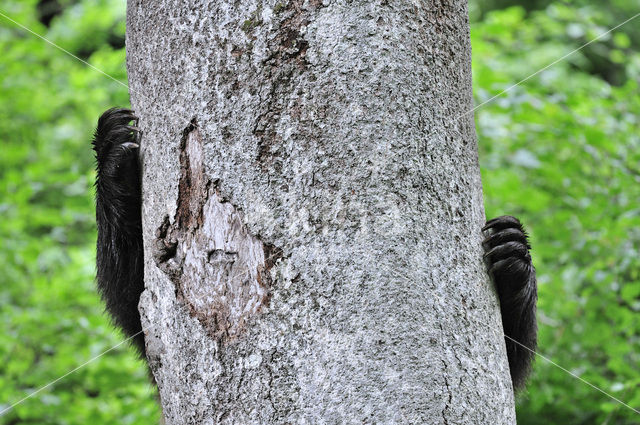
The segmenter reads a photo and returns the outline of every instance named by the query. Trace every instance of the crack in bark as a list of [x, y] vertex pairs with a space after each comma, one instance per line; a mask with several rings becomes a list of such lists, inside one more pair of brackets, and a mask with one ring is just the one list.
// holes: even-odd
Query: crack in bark
[[281, 113], [287, 105], [295, 89], [296, 76], [304, 72], [309, 65], [306, 56], [309, 45], [303, 34], [303, 29], [311, 22], [310, 18], [316, 9], [322, 7], [322, 2], [318, 0], [309, 0], [306, 8], [304, 0], [291, 0], [285, 5], [279, 2], [274, 9], [275, 14], [282, 17], [274, 36], [270, 38], [269, 48], [270, 54], [263, 62], [265, 66], [265, 81], [271, 81], [267, 98], [263, 101], [264, 109], [258, 116], [255, 122], [253, 133], [258, 138], [257, 153], [256, 159], [263, 169], [268, 169], [272, 167], [278, 172], [281, 168], [281, 160], [279, 160], [279, 149], [283, 138], [275, 131]]
[[448, 381], [446, 374], [447, 368], [446, 361], [442, 360], [445, 372], [444, 377], [445, 386], [446, 386], [448, 394], [448, 400], [445, 404], [445, 406], [443, 410], [442, 409], [442, 414], [443, 420], [445, 425], [448, 425], [448, 420], [446, 416], [446, 412], [450, 409], [450, 406], [452, 402], [452, 394]]
[[[448, 368], [447, 364], [444, 359], [440, 359], [443, 365], [443, 377], [445, 385], [448, 395], [448, 399], [446, 402], [441, 414], [445, 425], [448, 425], [447, 413], [449, 410], [452, 403], [452, 392], [448, 380], [447, 376], [448, 372]], [[439, 325], [441, 335], [443, 335], [444, 331], [442, 323], [438, 320], [438, 327]], [[447, 352], [447, 348], [443, 343], [443, 352]]]

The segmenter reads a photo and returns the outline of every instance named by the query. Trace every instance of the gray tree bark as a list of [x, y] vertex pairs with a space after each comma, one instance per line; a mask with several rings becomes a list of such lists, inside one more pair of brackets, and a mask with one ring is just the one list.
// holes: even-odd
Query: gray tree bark
[[455, 119], [472, 108], [469, 26], [465, 0], [335, 0], [157, 1], [128, 0], [127, 62], [133, 107], [141, 118], [146, 289], [140, 303], [150, 366], [158, 384], [167, 424], [360, 424], [364, 423], [515, 424], [514, 405], [497, 299], [483, 267], [481, 244], [484, 215], [473, 115]]

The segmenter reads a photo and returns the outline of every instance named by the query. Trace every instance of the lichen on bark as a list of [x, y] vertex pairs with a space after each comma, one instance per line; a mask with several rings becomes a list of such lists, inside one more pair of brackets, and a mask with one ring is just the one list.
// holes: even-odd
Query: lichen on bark
[[[140, 305], [152, 370], [159, 386], [165, 418], [169, 424], [395, 423], [508, 424], [516, 422], [498, 302], [483, 268], [481, 243], [484, 218], [473, 118], [464, 114], [472, 108], [469, 30], [466, 1], [338, 0], [157, 1], [153, 6], [139, 0], [128, 0], [127, 57], [132, 99], [147, 141], [141, 148], [143, 164], [143, 221], [145, 245], [145, 288]], [[243, 271], [247, 280], [232, 278]]]

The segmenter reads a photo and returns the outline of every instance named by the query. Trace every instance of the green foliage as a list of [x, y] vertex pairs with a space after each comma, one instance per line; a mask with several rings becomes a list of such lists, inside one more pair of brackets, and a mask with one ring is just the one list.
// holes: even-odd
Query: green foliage
[[[0, 113], [0, 209], [2, 216], [0, 223], [0, 315], [3, 319], [0, 343], [0, 410], [118, 343], [122, 338], [108, 323], [94, 288], [95, 262], [95, 225], [92, 185], [95, 177], [89, 140], [98, 115], [111, 105], [128, 105], [127, 90], [0, 16], [0, 97], [3, 107]], [[97, 423], [146, 424], [159, 416], [153, 389], [149, 384], [144, 364], [136, 359], [131, 349], [124, 345], [61, 380], [0, 418], [0, 423], [76, 424]], [[38, 21], [34, 1], [24, 1], [2, 6], [2, 12], [29, 28], [78, 55], [84, 56], [91, 64], [126, 82], [123, 48], [113, 49], [106, 41], [118, 39], [112, 33], [124, 34], [124, 9], [121, 0], [108, 1], [86, 1], [67, 4], [63, 14], [54, 18], [49, 29]]]
[[[540, 352], [584, 379], [636, 408], [640, 408], [640, 267], [640, 207], [636, 200], [640, 198], [640, 100], [638, 88], [640, 80], [640, 56], [623, 33], [610, 36], [620, 50], [628, 80], [618, 88], [584, 71], [589, 58], [581, 51], [556, 64], [479, 109], [476, 113], [487, 216], [509, 213], [522, 217], [532, 233], [534, 259], [539, 274]], [[580, 45], [580, 40], [567, 44], [566, 33], [586, 33], [591, 37], [603, 31], [586, 15], [554, 3], [543, 12], [527, 14], [521, 7], [492, 12], [472, 27], [474, 85], [477, 103], [481, 103]], [[528, 391], [519, 401], [519, 424], [559, 424], [638, 424], [638, 415], [547, 362], [538, 359]]]
[[[531, 231], [535, 260], [539, 273], [540, 353], [635, 408], [640, 408], [640, 208], [636, 200], [640, 197], [640, 67], [637, 25], [627, 26], [537, 75], [476, 111], [487, 216], [510, 213], [521, 217]], [[3, 107], [0, 117], [1, 152], [0, 157], [0, 265], [0, 314], [4, 317], [0, 342], [0, 410], [123, 340], [108, 324], [93, 286], [95, 230], [91, 187], [95, 178], [89, 140], [97, 116], [108, 107], [128, 104], [127, 89], [0, 17], [0, 97]], [[530, 11], [519, 8], [489, 11], [509, 2], [487, 2], [472, 27], [474, 88], [478, 105], [632, 15], [636, 2], [619, 0], [600, 4], [583, 1], [539, 1], [528, 3]], [[93, 423], [146, 424], [156, 422], [160, 414], [142, 362], [136, 360], [132, 350], [123, 345], [57, 382], [0, 418], [0, 423], [78, 424]], [[38, 20], [35, 0], [2, 4], [2, 12], [121, 81], [126, 81], [124, 48], [124, 3], [120, 0], [58, 0], [62, 13], [54, 17], [48, 28]], [[539, 358], [527, 391], [518, 401], [519, 424], [638, 424], [638, 415]]]
[[[637, 1], [623, 0], [610, 0], [607, 4], [595, 2], [591, 0], [535, 0], [526, 2], [513, 0], [470, 0], [470, 13], [472, 20], [486, 21], [491, 10], [505, 8], [509, 6], [518, 5], [526, 7], [528, 12], [521, 8], [516, 9], [542, 25], [538, 28], [531, 28], [536, 34], [536, 42], [554, 40], [558, 43], [578, 46], [586, 43], [598, 35], [624, 22], [640, 12]], [[640, 26], [636, 20], [622, 26], [611, 36], [607, 36], [596, 43], [585, 46], [581, 52], [582, 61], [574, 64], [581, 70], [597, 75], [615, 85], [622, 85], [627, 77], [625, 70], [626, 57], [623, 52], [631, 46], [640, 44]], [[546, 31], [548, 25], [562, 27], [562, 31]]]

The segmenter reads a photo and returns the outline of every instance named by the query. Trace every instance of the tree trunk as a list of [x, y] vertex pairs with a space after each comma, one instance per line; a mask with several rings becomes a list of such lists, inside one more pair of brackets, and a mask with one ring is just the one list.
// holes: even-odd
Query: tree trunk
[[146, 289], [140, 302], [149, 362], [159, 388], [167, 424], [348, 424], [352, 423], [513, 424], [516, 418], [497, 298], [483, 269], [481, 241], [484, 212], [472, 114], [453, 120], [472, 108], [469, 29], [466, 1], [344, 0], [153, 1], [128, 0], [127, 59], [132, 101], [142, 126], [143, 204]]

